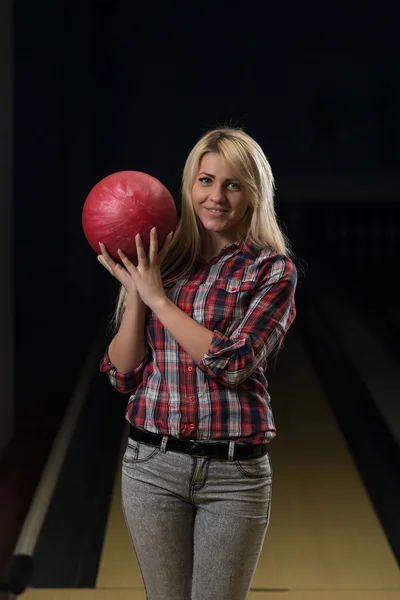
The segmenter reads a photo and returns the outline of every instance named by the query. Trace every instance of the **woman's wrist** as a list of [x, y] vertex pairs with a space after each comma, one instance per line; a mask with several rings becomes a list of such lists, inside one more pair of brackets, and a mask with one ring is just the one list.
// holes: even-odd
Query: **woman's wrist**
[[126, 300], [126, 309], [128, 309], [132, 308], [133, 309], [142, 308], [146, 307], [138, 292], [134, 290], [134, 292], [127, 293]]
[[156, 297], [149, 307], [156, 315], [158, 311], [163, 310], [170, 304], [173, 304], [169, 299], [167, 295], [164, 293]]

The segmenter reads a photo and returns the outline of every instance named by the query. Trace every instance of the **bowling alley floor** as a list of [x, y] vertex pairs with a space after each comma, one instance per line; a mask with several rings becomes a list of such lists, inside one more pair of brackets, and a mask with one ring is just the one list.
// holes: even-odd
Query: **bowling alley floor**
[[[271, 361], [271, 392], [278, 433], [270, 448], [274, 477], [271, 521], [248, 600], [400, 600], [400, 576], [397, 562], [353, 459], [312, 362], [299, 328], [295, 328], [275, 366]], [[24, 600], [145, 600], [144, 587], [122, 514], [120, 494], [120, 471], [118, 466], [115, 476], [95, 588], [89, 589], [30, 589], [20, 597]], [[125, 431], [121, 444], [121, 452], [124, 444]]]

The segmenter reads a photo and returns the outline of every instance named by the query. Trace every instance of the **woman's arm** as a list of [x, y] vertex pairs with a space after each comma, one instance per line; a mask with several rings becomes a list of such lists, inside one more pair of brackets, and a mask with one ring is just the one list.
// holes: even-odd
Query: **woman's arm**
[[146, 353], [145, 336], [145, 327], [146, 307], [137, 291], [134, 281], [129, 272], [113, 260], [103, 243], [99, 243], [102, 254], [98, 256], [98, 260], [109, 272], [114, 277], [119, 281], [125, 290], [125, 308], [118, 332], [109, 345], [106, 360], [102, 361], [101, 370], [108, 370], [113, 366], [119, 375], [135, 370], [143, 361]]
[[108, 351], [109, 357], [111, 362], [119, 373], [125, 373], [138, 367], [145, 357], [146, 352], [145, 335], [145, 326], [146, 306], [142, 301], [138, 293], [133, 293], [127, 298], [125, 311], [117, 334], [110, 343]]
[[165, 328], [208, 376], [230, 387], [234, 387], [243, 382], [272, 351], [283, 337], [293, 321], [295, 314], [294, 296], [297, 280], [297, 273], [294, 265], [286, 256], [278, 255], [271, 260], [265, 259], [260, 267], [255, 292], [243, 321], [229, 337], [217, 331], [212, 332], [195, 321], [171, 302], [166, 296], [162, 283], [160, 271], [160, 262], [157, 253], [157, 236], [154, 228], [151, 233], [149, 255], [146, 255], [140, 236], [137, 236], [137, 245], [138, 267], [134, 266], [124, 254], [120, 253], [123, 263], [135, 282], [136, 288], [143, 301], [153, 312]]
[[297, 280], [297, 272], [293, 263], [284, 257], [278, 256], [272, 261], [266, 261], [254, 296], [251, 301], [246, 315], [233, 334], [229, 337], [217, 331], [212, 332], [196, 322], [167, 299], [161, 299], [151, 304], [151, 308], [162, 324], [198, 365], [197, 366], [211, 378], [229, 387], [236, 387], [252, 374], [259, 364], [268, 357], [284, 336], [295, 318], [296, 313], [294, 298]]
[[172, 335], [180, 346], [192, 357], [194, 361], [199, 362], [207, 352], [209, 348], [214, 335], [212, 331], [206, 328], [195, 321], [166, 297], [151, 306], [153, 312], [163, 325], [166, 330]]

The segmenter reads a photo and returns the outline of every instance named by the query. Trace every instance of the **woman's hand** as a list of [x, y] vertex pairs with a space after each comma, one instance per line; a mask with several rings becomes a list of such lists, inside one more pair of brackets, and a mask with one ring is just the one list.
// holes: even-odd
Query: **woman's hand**
[[166, 297], [162, 282], [160, 268], [168, 250], [173, 235], [173, 231], [168, 235], [160, 252], [158, 254], [158, 242], [156, 229], [154, 227], [150, 233], [150, 244], [148, 257], [146, 254], [142, 242], [140, 234], [136, 235], [136, 245], [137, 251], [138, 265], [136, 268], [125, 254], [119, 249], [118, 253], [124, 266], [123, 268], [110, 257], [103, 244], [101, 247], [102, 251], [102, 255], [98, 257], [100, 262], [105, 266], [114, 277], [116, 277], [125, 288], [128, 294], [137, 292], [145, 304], [150, 307]]
[[100, 242], [99, 244], [100, 248], [102, 254], [98, 255], [97, 257], [102, 266], [106, 268], [112, 276], [116, 278], [124, 287], [128, 295], [137, 294], [136, 286], [133, 278], [129, 271], [119, 264], [115, 262], [108, 252], [104, 244]]
[[150, 233], [150, 243], [148, 256], [147, 257], [142, 242], [140, 234], [136, 235], [136, 244], [138, 263], [136, 268], [122, 251], [118, 250], [119, 255], [126, 269], [129, 273], [143, 302], [150, 308], [166, 298], [162, 281], [160, 268], [169, 248], [173, 235], [173, 231], [168, 235], [159, 253], [158, 250], [158, 240], [155, 226]]

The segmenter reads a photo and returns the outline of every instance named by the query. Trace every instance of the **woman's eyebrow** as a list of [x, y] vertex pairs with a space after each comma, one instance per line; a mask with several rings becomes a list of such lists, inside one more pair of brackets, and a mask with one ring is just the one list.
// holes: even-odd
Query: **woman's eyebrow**
[[[215, 177], [215, 175], [209, 173], [203, 172], [199, 173], [199, 176], [204, 175], [210, 178], [214, 179]], [[232, 178], [228, 178], [224, 181], [230, 182], [231, 181], [236, 181], [236, 179]]]

